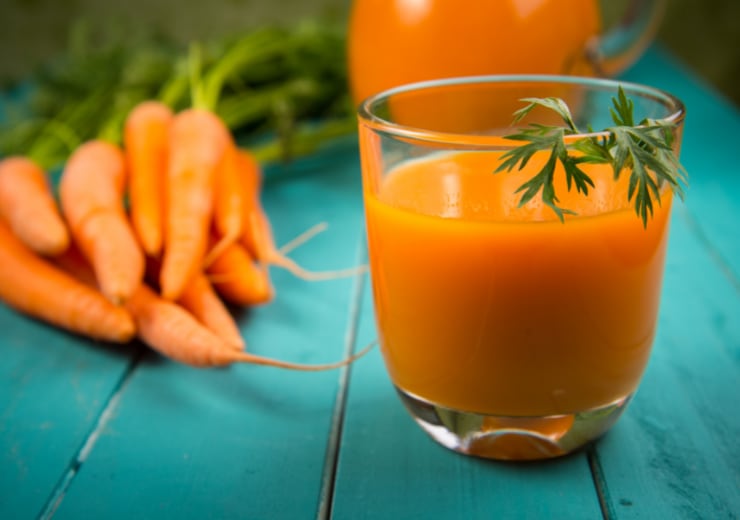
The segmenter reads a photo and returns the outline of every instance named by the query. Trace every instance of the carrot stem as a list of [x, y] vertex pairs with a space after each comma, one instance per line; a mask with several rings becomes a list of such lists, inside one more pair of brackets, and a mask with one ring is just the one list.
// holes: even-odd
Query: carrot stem
[[192, 42], [189, 48], [188, 65], [191, 94], [191, 104], [192, 108], [207, 110], [211, 110], [215, 107], [208, 106], [201, 79], [202, 59], [202, 50], [201, 45], [197, 42]]

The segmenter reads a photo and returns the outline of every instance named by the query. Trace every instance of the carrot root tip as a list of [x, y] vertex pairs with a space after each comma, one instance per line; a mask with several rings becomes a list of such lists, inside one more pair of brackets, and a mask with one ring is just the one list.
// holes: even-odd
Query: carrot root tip
[[276, 251], [282, 255], [286, 255], [310, 240], [317, 235], [327, 230], [329, 225], [325, 222], [320, 222], [300, 234], [286, 243]]
[[243, 352], [233, 352], [232, 362], [240, 362], [299, 371], [322, 371], [340, 368], [351, 364], [365, 355], [377, 344], [377, 340], [373, 340], [358, 352], [349, 356], [342, 360], [332, 363], [311, 365], [284, 361]]
[[286, 256], [279, 254], [273, 254], [267, 260], [268, 264], [285, 269], [295, 276], [306, 281], [326, 281], [339, 279], [361, 275], [368, 271], [368, 266], [364, 264], [357, 266], [343, 269], [323, 271], [312, 271], [304, 268], [292, 259]]

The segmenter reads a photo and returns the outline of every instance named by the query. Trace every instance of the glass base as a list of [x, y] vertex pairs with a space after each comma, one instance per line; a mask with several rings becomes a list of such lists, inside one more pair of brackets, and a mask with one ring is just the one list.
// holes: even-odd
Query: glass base
[[558, 457], [573, 452], [601, 436], [618, 420], [632, 396], [630, 395], [601, 407], [573, 414], [556, 415], [537, 417], [515, 417], [477, 414], [443, 407], [416, 397], [396, 387], [402, 401], [415, 421], [438, 443], [452, 450], [472, 456], [501, 460], [534, 460]]

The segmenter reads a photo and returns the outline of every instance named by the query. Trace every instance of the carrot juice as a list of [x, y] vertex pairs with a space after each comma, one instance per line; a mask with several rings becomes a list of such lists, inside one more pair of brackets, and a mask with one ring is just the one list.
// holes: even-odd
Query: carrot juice
[[[399, 389], [419, 399], [459, 411], [500, 416], [533, 417], [573, 414], [609, 405], [634, 393], [647, 363], [655, 331], [671, 204], [670, 191], [665, 193], [646, 227], [636, 215], [627, 197], [628, 175], [615, 182], [609, 165], [584, 166], [596, 186], [588, 196], [567, 190], [564, 181], [556, 186], [560, 205], [578, 214], [561, 220], [537, 198], [518, 208], [517, 187], [537, 173], [547, 156], [535, 156], [523, 170], [493, 174], [500, 161], [500, 151], [440, 152], [398, 164], [374, 184], [366, 181], [364, 197], [370, 262], [380, 344], [391, 379]], [[557, 171], [556, 179], [564, 178], [563, 171]]]
[[447, 77], [505, 73], [594, 74], [593, 67], [587, 62], [585, 50], [590, 41], [601, 32], [599, 5], [596, 0], [541, 0], [537, 2], [474, 0], [463, 2], [456, 0], [353, 0], [348, 30], [348, 71], [353, 99], [358, 102], [370, 95], [391, 87], [418, 81]]

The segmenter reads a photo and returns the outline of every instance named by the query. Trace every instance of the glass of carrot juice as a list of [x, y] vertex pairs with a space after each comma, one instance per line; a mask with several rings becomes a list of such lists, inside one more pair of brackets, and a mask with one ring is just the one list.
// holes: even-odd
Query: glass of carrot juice
[[[359, 136], [369, 260], [379, 344], [390, 378], [412, 418], [435, 440], [454, 451], [487, 458], [519, 460], [557, 457], [573, 451], [604, 434], [617, 420], [636, 391], [647, 364], [655, 334], [671, 207], [681, 184], [661, 174], [655, 163], [677, 164], [684, 114], [682, 102], [669, 93], [645, 86], [600, 79], [559, 76], [490, 76], [447, 79], [401, 86], [368, 98], [359, 106]], [[570, 120], [546, 105], [551, 98], [569, 108]], [[638, 155], [624, 159], [625, 150], [641, 149], [654, 160]], [[534, 100], [542, 100], [520, 113], [521, 119], [514, 123], [512, 114]], [[640, 128], [658, 126], [644, 134], [630, 134], [625, 127]], [[525, 164], [511, 162], [530, 144]], [[663, 139], [659, 147], [648, 136]]]

